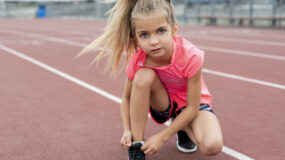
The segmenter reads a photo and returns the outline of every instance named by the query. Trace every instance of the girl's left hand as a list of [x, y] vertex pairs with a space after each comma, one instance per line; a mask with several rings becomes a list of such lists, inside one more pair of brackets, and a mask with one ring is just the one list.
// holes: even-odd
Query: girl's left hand
[[154, 154], [160, 150], [164, 143], [163, 139], [162, 138], [159, 134], [157, 134], [149, 138], [146, 142], [141, 148], [142, 152], [143, 150], [146, 155], [150, 155]]

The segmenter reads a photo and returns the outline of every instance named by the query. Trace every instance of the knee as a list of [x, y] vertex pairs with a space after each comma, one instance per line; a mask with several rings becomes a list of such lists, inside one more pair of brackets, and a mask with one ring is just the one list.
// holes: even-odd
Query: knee
[[221, 152], [222, 148], [223, 148], [223, 144], [222, 140], [214, 139], [216, 140], [213, 140], [207, 141], [201, 144], [200, 145], [200, 149], [203, 154], [208, 156], [215, 155]]
[[154, 81], [156, 74], [154, 70], [149, 68], [143, 68], [139, 69], [135, 75], [132, 86], [139, 88], [147, 88], [151, 87]]

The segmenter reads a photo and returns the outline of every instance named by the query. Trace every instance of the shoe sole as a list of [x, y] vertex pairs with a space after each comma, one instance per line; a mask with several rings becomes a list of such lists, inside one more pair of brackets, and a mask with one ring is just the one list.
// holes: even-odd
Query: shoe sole
[[186, 153], [191, 153], [196, 151], [197, 150], [197, 146], [195, 144], [195, 148], [191, 149], [187, 149], [183, 148], [178, 145], [178, 141], [176, 141], [177, 147], [179, 151]]

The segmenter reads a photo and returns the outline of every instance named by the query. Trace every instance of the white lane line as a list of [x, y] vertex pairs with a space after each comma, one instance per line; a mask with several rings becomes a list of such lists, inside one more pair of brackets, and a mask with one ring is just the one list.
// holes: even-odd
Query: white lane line
[[81, 86], [99, 94], [109, 99], [118, 103], [121, 103], [121, 99], [105, 91], [91, 85], [78, 79], [71, 76], [52, 67], [43, 63], [28, 56], [27, 56], [24, 54], [12, 49], [0, 44], [0, 48], [5, 51], [11, 54], [27, 61], [36, 65], [60, 76], [77, 84]]
[[[243, 51], [228, 49], [212, 47], [199, 45], [200, 48], [203, 49], [208, 50], [225, 53], [228, 54], [236, 54], [240, 55], [251, 56], [260, 58], [264, 58], [276, 60], [285, 60], [285, 56], [281, 56], [273, 55], [262, 53], [253, 52]], [[50, 37], [38, 34], [33, 33], [29, 33], [20, 31], [4, 30], [0, 30], [0, 32], [7, 33], [15, 34], [28, 37], [37, 38], [43, 40], [47, 40], [47, 41], [60, 43], [68, 45], [80, 47], [84, 47], [88, 45], [87, 43], [81, 43], [72, 41], [65, 39], [53, 37]]]
[[[230, 30], [227, 32], [222, 31], [220, 32], [211, 32], [214, 34], [233, 36], [244, 36], [239, 38], [248, 38], [252, 37], [257, 38], [270, 38], [279, 39], [281, 41], [285, 40], [284, 32], [278, 32], [274, 33], [266, 32], [266, 30], [264, 34], [264, 32], [260, 32], [260, 30], [256, 31], [250, 30], [239, 31], [241, 30]], [[275, 40], [273, 41], [277, 41], [279, 40]], [[210, 34], [212, 33], [210, 32], [209, 32]], [[277, 34], [279, 35], [276, 35]]]
[[226, 73], [212, 70], [209, 69], [203, 68], [203, 72], [210, 74], [212, 74], [218, 76], [224, 77], [232, 79], [244, 81], [252, 83], [266, 86], [276, 88], [285, 90], [285, 85], [278, 84], [264, 81], [259, 80], [245, 77], [240, 76]]
[[[284, 32], [276, 32], [274, 33], [270, 32], [266, 32], [269, 30], [262, 31], [262, 32], [259, 30], [254, 30], [250, 29], [250, 30], [235, 29], [231, 29], [211, 30], [193, 30], [193, 29], [190, 31], [181, 31], [183, 32], [187, 32], [191, 34], [203, 36], [212, 36], [212, 37], [224, 35], [229, 36], [243, 36], [238, 38], [240, 38], [240, 39], [244, 38], [244, 39], [252, 37], [257, 38], [271, 38], [280, 39], [278, 40], [273, 40], [279, 42], [280, 41], [285, 40]], [[279, 35], [276, 35], [277, 34]]]
[[[11, 54], [27, 61], [42, 68], [51, 72], [74, 83], [79, 85], [90, 90], [107, 98], [115, 102], [120, 103], [121, 103], [121, 99], [101, 89], [91, 85], [83, 81], [69, 75], [44, 63], [30, 57], [24, 54], [12, 49], [0, 44], [0, 49], [1, 49]], [[254, 159], [247, 156], [234, 150], [224, 146], [222, 150], [224, 153], [235, 158], [245, 160], [254, 160]]]
[[[220, 76], [233, 79], [249, 82], [256, 84], [258, 84], [272, 87], [282, 89], [284, 89], [284, 85], [258, 80], [250, 78], [239, 76], [231, 74], [221, 72], [208, 69], [204, 68], [203, 71], [203, 72]], [[19, 31], [4, 31], [7, 32], [17, 34], [30, 37], [37, 38], [54, 42], [62, 43], [68, 45], [76, 46], [81, 47], [85, 47], [87, 44], [75, 42], [59, 38], [43, 36], [43, 35], [36, 34], [32, 33], [28, 33]], [[251, 53], [248, 53], [248, 55], [251, 54], [251, 56], [253, 56], [265, 58], [266, 56], [262, 56], [262, 54], [256, 53], [251, 52]], [[272, 59], [276, 59], [281, 60], [285, 57], [279, 57], [271, 56], [267, 55], [267, 58], [269, 57]], [[226, 52], [226, 50], [225, 49], [215, 48], [209, 48], [208, 46], [208, 49], [216, 49], [216, 51], [222, 51]], [[235, 52], [238, 54], [245, 54], [245, 51], [238, 51], [240, 52]], [[234, 52], [234, 50], [227, 50], [230, 52]]]
[[231, 156], [240, 160], [254, 160], [254, 159], [249, 157], [234, 150], [225, 146], [223, 146], [222, 151], [223, 152], [226, 154], [231, 155]]
[[[208, 69], [204, 68], [203, 71], [203, 72], [220, 76], [233, 79], [249, 82], [262, 85], [268, 86], [281, 89], [284, 89], [284, 85], [263, 81], [245, 77], [235, 75], [221, 72]], [[75, 42], [64, 39], [52, 37], [49, 37], [37, 34], [32, 33], [28, 33], [19, 31], [9, 31], [5, 30], [4, 32], [7, 32], [35, 38], [39, 38], [45, 40], [61, 43], [69, 45], [81, 47], [85, 47], [87, 44]], [[207, 49], [211, 49], [216, 51], [225, 52], [232, 52], [237, 54], [241, 54], [259, 57], [264, 58], [268, 58], [282, 60], [285, 58], [281, 56], [274, 56], [263, 54], [250, 52], [240, 51], [230, 50], [218, 48], [211, 47], [207, 47]], [[206, 46], [201, 46], [205, 49]]]
[[233, 54], [241, 55], [250, 56], [261, 58], [269, 59], [280, 60], [285, 60], [285, 56], [270, 55], [268, 54], [252, 52], [236, 50], [220, 48], [204, 46], [200, 45], [198, 45], [199, 47], [200, 48], [204, 50], [208, 50], [218, 52], [220, 53]]
[[213, 36], [200, 36], [193, 34], [186, 33], [189, 38], [205, 40], [210, 41], [208, 40], [215, 41], [228, 42], [235, 43], [250, 44], [261, 45], [265, 45], [269, 46], [268, 45], [272, 46], [285, 47], [285, 43], [281, 42], [261, 41], [263, 40], [250, 40], [234, 38], [228, 38]]
[[[229, 54], [236, 54], [240, 55], [251, 56], [261, 58], [271, 59], [276, 60], [285, 60], [285, 56], [281, 56], [273, 55], [262, 53], [253, 52], [241, 51], [229, 49], [225, 49], [221, 48], [211, 47], [199, 45], [200, 48], [202, 49], [214, 51]], [[7, 33], [16, 34], [18, 35], [30, 37], [48, 41], [60, 43], [73, 46], [84, 47], [88, 45], [89, 44], [76, 42], [65, 39], [53, 37], [50, 37], [38, 34], [19, 31], [5, 30], [0, 31], [0, 32]]]
[[32, 33], [28, 33], [19, 31], [5, 30], [1, 30], [0, 32], [6, 33], [10, 33], [23, 36], [35, 38], [48, 41], [61, 43], [73, 46], [84, 47], [88, 44], [83, 43], [75, 42], [60, 38], [52, 37], [50, 37], [38, 34]]

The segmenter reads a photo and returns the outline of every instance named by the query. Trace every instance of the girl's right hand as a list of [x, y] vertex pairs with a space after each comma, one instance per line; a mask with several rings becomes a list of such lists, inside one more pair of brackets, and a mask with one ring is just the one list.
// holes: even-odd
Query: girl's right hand
[[120, 141], [120, 145], [124, 148], [128, 150], [130, 149], [128, 148], [130, 148], [132, 144], [132, 139], [131, 141], [132, 137], [132, 132], [130, 131], [124, 131], [123, 135]]

